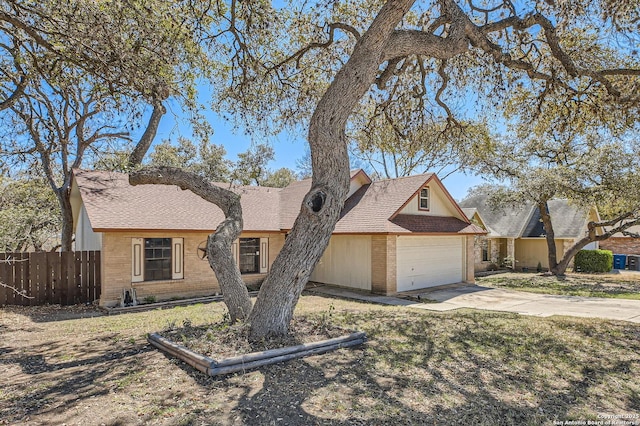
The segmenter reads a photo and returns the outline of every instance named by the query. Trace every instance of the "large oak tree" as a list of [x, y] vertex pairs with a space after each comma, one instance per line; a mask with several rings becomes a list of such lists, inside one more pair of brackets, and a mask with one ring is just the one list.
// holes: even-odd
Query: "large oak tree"
[[[217, 69], [216, 77], [231, 84], [216, 94], [215, 104], [229, 113], [268, 129], [283, 123], [294, 127], [306, 124], [311, 152], [313, 172], [312, 185], [304, 199], [297, 220], [263, 284], [257, 300], [249, 315], [252, 339], [287, 332], [296, 303], [312, 271], [326, 247], [345, 200], [349, 174], [346, 133], [354, 113], [367, 105], [361, 100], [369, 93], [393, 106], [399, 92], [409, 92], [430, 102], [417, 102], [418, 113], [439, 115], [450, 129], [460, 128], [463, 118], [487, 107], [500, 112], [508, 101], [516, 100], [533, 124], [545, 111], [565, 107], [561, 121], [567, 128], [578, 126], [588, 117], [609, 121], [637, 120], [640, 70], [634, 49], [639, 5], [604, 1], [503, 1], [487, 2], [443, 0], [424, 1], [396, 0], [322, 3], [276, 10], [264, 1], [231, 2], [213, 11], [223, 18], [212, 32], [211, 42], [228, 66]], [[175, 183], [171, 170], [147, 171], [132, 175], [133, 182]], [[228, 290], [243, 304], [241, 310], [229, 305], [238, 318], [246, 317], [249, 304], [239, 289], [242, 285], [238, 275]], [[242, 216], [230, 213], [227, 222], [236, 224], [226, 238], [237, 238]], [[230, 261], [211, 264], [220, 279], [234, 265]], [[464, 110], [455, 107], [462, 100], [477, 107]], [[218, 233], [210, 240], [209, 251], [217, 249], [210, 242], [226, 237]], [[189, 179], [180, 180], [182, 188], [194, 188]], [[209, 194], [225, 211], [224, 200]], [[228, 251], [229, 240], [217, 248]]]
[[[432, 115], [436, 123], [445, 123], [443, 132], [459, 130], [483, 108], [501, 113], [509, 102], [519, 105], [520, 113], [534, 125], [549, 111], [562, 111], [561, 125], [578, 128], [586, 119], [611, 122], [638, 121], [640, 71], [635, 47], [637, 43], [638, 1], [576, 0], [567, 3], [550, 0], [509, 1], [439, 0], [350, 0], [312, 3], [293, 2], [285, 8], [276, 8], [265, 0], [232, 1], [157, 3], [158, 8], [144, 5], [148, 2], [95, 2], [105, 8], [117, 8], [130, 19], [113, 19], [116, 35], [121, 25], [135, 22], [143, 31], [156, 21], [175, 31], [176, 16], [195, 23], [190, 28], [208, 54], [207, 73], [212, 79], [213, 104], [222, 113], [247, 123], [252, 132], [272, 132], [282, 128], [307, 129], [313, 172], [311, 188], [302, 203], [298, 217], [279, 255], [274, 261], [253, 308], [229, 249], [242, 230], [242, 215], [237, 194], [215, 187], [195, 174], [171, 168], [141, 170], [130, 175], [130, 182], [176, 184], [220, 205], [227, 218], [208, 240], [209, 261], [218, 278], [232, 319], [249, 319], [253, 339], [287, 332], [296, 303], [312, 271], [326, 247], [345, 200], [350, 180], [346, 131], [356, 124], [354, 113], [366, 114], [369, 98], [396, 111], [405, 93], [425, 100], [408, 104], [403, 126], [416, 114]], [[184, 32], [163, 50], [147, 44], [174, 40], [169, 30], [167, 38], [150, 36], [141, 39], [135, 32], [123, 38], [126, 55], [103, 41], [114, 39], [107, 34], [78, 40], [78, 49], [61, 51], [58, 44], [43, 43], [43, 48], [64, 58], [94, 65], [88, 71], [104, 77], [110, 88], [124, 87], [156, 95], [156, 101], [176, 92], [160, 90], [175, 84], [175, 73], [165, 73], [162, 67], [141, 68], [134, 53], [142, 51], [165, 55], [189, 37]], [[84, 24], [70, 12], [64, 16], [71, 36]], [[19, 93], [20, 73], [17, 69], [4, 92]], [[139, 165], [149, 145], [140, 144], [131, 159], [131, 166]], [[10, 25], [30, 29], [33, 22], [8, 19], [4, 10], [0, 18]], [[182, 70], [181, 61], [168, 63]], [[139, 71], [119, 75], [122, 69]], [[38, 43], [38, 34], [28, 34]]]

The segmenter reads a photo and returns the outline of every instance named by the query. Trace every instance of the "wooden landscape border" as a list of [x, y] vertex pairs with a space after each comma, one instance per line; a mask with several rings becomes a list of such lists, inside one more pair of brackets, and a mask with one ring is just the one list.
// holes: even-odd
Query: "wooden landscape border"
[[204, 356], [155, 333], [149, 335], [148, 340], [152, 345], [165, 352], [180, 359], [200, 371], [210, 376], [224, 375], [256, 368], [307, 356], [320, 354], [339, 349], [362, 345], [366, 340], [366, 332], [355, 332], [348, 335], [316, 342], [252, 353], [229, 358], [220, 361]]

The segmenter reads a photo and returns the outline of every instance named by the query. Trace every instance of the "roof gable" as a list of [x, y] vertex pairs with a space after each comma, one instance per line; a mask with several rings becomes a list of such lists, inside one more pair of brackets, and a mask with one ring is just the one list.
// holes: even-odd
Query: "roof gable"
[[[548, 212], [551, 217], [554, 233], [556, 239], [569, 238], [575, 238], [583, 236], [588, 214], [588, 209], [578, 206], [573, 205], [566, 200], [558, 199], [560, 200], [551, 200], [547, 202]], [[546, 234], [538, 207], [534, 209], [530, 219], [521, 237], [542, 237]]]
[[[335, 229], [336, 233], [445, 233], [484, 233], [483, 229], [471, 225], [469, 221], [446, 190], [435, 174], [423, 174], [413, 176], [377, 181], [362, 187], [346, 200], [344, 209]], [[449, 210], [456, 214], [430, 215], [404, 214], [403, 210], [411, 200], [415, 199], [420, 190], [427, 184], [436, 186], [446, 200]]]
[[[522, 238], [541, 237], [545, 234], [539, 211], [534, 203], [527, 202], [520, 206], [499, 207], [495, 208], [489, 205], [489, 193], [480, 193], [471, 196], [460, 202], [460, 206], [464, 209], [475, 209], [483, 221], [491, 237]], [[577, 238], [581, 236], [590, 210], [570, 203], [566, 199], [549, 200], [548, 206], [552, 221], [556, 238]]]
[[[445, 217], [450, 216], [456, 217], [462, 221], [469, 222], [468, 218], [435, 174], [431, 174], [425, 182], [417, 188], [413, 195], [395, 212], [392, 217], [401, 214], [424, 215], [441, 216]], [[430, 205], [428, 210], [423, 210], [419, 209], [419, 198], [421, 190], [427, 186], [429, 189], [429, 201]]]

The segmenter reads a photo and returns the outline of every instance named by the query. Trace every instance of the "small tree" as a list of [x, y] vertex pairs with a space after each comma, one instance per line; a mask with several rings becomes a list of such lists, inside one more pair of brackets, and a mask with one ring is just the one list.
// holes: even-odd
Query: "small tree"
[[0, 177], [0, 251], [13, 252], [32, 250], [39, 251], [55, 248], [59, 240], [60, 230], [60, 216], [58, 204], [46, 181], [39, 178], [26, 178], [12, 179]]

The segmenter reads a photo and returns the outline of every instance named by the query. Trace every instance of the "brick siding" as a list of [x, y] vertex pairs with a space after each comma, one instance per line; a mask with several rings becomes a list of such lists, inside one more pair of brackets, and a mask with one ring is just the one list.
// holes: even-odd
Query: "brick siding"
[[640, 255], [640, 238], [620, 237], [612, 237], [608, 239], [600, 242], [599, 245], [600, 249], [612, 251], [615, 254], [623, 254]]
[[[119, 303], [123, 289], [135, 288], [137, 299], [142, 300], [148, 296], [152, 296], [158, 301], [179, 297], [181, 298], [211, 295], [221, 292], [217, 280], [207, 261], [199, 259], [197, 251], [198, 245], [207, 239], [208, 233], [204, 232], [179, 232], [118, 232], [104, 233], [102, 241], [102, 290], [100, 302], [101, 306], [114, 306]], [[184, 238], [184, 279], [141, 282], [131, 283], [132, 265], [132, 238]], [[244, 238], [269, 237], [269, 264], [270, 266], [284, 243], [284, 236], [280, 234], [260, 234], [248, 233], [241, 236]], [[248, 284], [258, 283], [264, 278], [266, 274], [251, 274], [243, 277]]]
[[397, 291], [397, 284], [396, 277], [397, 273], [396, 260], [396, 245], [397, 237], [393, 235], [373, 235], [372, 240], [371, 255], [372, 275], [371, 292], [381, 294], [395, 294]]

